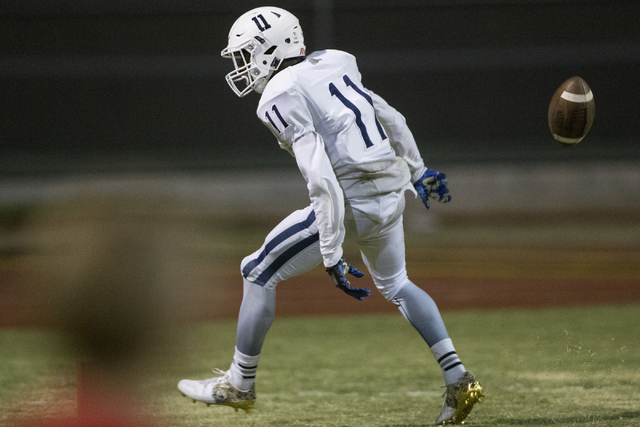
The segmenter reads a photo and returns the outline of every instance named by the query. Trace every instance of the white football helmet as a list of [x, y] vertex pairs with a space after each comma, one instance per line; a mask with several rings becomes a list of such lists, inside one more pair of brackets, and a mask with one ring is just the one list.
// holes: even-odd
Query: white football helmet
[[233, 59], [235, 70], [226, 75], [227, 82], [231, 88], [240, 98], [254, 90], [258, 93], [262, 93], [268, 81], [284, 59], [305, 56], [306, 52], [302, 31], [297, 18], [289, 12], [283, 9], [275, 7], [259, 7], [243, 14], [232, 26], [228, 38], [228, 45], [221, 53], [222, 57]]

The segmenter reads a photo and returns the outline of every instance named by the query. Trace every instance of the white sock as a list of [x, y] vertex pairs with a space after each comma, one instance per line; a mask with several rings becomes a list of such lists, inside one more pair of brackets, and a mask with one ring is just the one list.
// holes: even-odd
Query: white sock
[[249, 356], [241, 353], [236, 346], [233, 361], [230, 368], [231, 374], [230, 382], [234, 387], [242, 391], [248, 391], [254, 383], [258, 365], [259, 355], [253, 356]]
[[444, 376], [445, 384], [448, 385], [456, 382], [461, 377], [465, 374], [465, 369], [456, 352], [451, 339], [447, 338], [435, 344], [430, 348], [434, 356], [441, 368]]

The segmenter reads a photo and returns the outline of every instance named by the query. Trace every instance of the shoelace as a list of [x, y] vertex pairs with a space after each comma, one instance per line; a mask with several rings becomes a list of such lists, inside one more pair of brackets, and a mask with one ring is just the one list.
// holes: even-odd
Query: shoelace
[[219, 376], [200, 380], [199, 381], [199, 382], [206, 385], [207, 384], [218, 382], [227, 376], [227, 371], [222, 370], [217, 368], [212, 368], [212, 372]]

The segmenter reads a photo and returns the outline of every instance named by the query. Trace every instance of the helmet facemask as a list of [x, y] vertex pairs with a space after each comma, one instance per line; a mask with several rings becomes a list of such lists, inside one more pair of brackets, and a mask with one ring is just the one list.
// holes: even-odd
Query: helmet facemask
[[251, 91], [256, 80], [260, 77], [261, 71], [257, 66], [252, 59], [260, 43], [253, 39], [234, 49], [227, 48], [222, 51], [222, 57], [232, 59], [234, 64], [234, 70], [229, 73], [225, 76], [227, 82], [232, 89], [239, 97], [243, 97]]

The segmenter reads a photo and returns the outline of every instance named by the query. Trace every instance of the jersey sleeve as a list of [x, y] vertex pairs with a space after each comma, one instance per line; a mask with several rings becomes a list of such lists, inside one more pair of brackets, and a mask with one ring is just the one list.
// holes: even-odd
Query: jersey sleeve
[[325, 267], [331, 267], [337, 264], [343, 255], [342, 245], [345, 236], [344, 217], [345, 212], [344, 197], [326, 151], [322, 137], [315, 132], [311, 132], [304, 135], [293, 144], [293, 149], [298, 166], [306, 181], [312, 205], [316, 215], [316, 219], [319, 231], [319, 241]]
[[396, 151], [397, 155], [401, 157], [405, 160], [409, 167], [411, 174], [412, 184], [420, 179], [426, 170], [424, 163], [412, 133], [406, 124], [406, 120], [402, 114], [392, 107], [381, 97], [373, 92], [368, 90], [373, 102], [374, 108], [379, 120], [383, 126], [389, 137], [392, 148]]
[[285, 149], [293, 155], [292, 146], [295, 141], [304, 135], [315, 130], [312, 117], [310, 113], [305, 99], [299, 92], [292, 88], [286, 88], [271, 96], [261, 98], [258, 108], [257, 114], [260, 119], [272, 132], [276, 137], [281, 148]]

